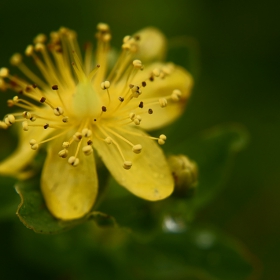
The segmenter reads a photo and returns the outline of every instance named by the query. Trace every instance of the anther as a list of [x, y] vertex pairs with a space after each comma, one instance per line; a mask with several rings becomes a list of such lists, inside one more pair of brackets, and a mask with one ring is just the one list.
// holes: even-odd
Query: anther
[[173, 91], [171, 95], [171, 99], [174, 101], [178, 101], [180, 98], [182, 94], [180, 90], [176, 89], [174, 90]]
[[58, 85], [53, 85], [52, 88], [54, 90], [58, 90]]
[[65, 123], [67, 123], [69, 119], [67, 116], [65, 117], [63, 117], [62, 121]]
[[133, 152], [137, 154], [141, 153], [142, 149], [142, 145], [138, 144], [136, 145], [134, 145], [132, 149]]
[[76, 132], [73, 137], [73, 139], [77, 142], [78, 142], [82, 139], [83, 135], [79, 132]]
[[39, 34], [35, 37], [33, 41], [35, 43], [33, 44], [41, 43], [45, 43], [47, 39], [46, 35], [42, 33]]
[[41, 97], [40, 102], [43, 103], [47, 100], [46, 99], [45, 97]]
[[22, 57], [21, 54], [17, 53], [13, 55], [10, 60], [10, 63], [15, 66], [19, 65], [22, 61]]
[[45, 130], [46, 129], [49, 127], [49, 124], [46, 124], [43, 126]]
[[158, 68], [154, 68], [156, 69], [153, 69], [152, 74], [153, 76], [158, 77], [160, 76], [160, 70]]
[[0, 77], [4, 78], [8, 76], [9, 74], [9, 70], [6, 68], [4, 67], [0, 69]]
[[5, 122], [1, 121], [0, 122], [0, 128], [3, 129], [7, 129], [8, 127], [8, 126]]
[[29, 130], [28, 123], [27, 121], [23, 121], [22, 123], [22, 127], [24, 131], [28, 131]]
[[143, 87], [147, 87], [145, 86], [147, 85], [145, 81], [143, 81], [142, 84]]
[[22, 114], [23, 117], [27, 119], [30, 119], [32, 116], [30, 112], [24, 111]]
[[161, 134], [158, 139], [158, 143], [161, 145], [164, 145], [167, 138], [164, 134]]
[[14, 96], [13, 99], [14, 103], [17, 103], [19, 99], [18, 96]]
[[92, 131], [86, 128], [85, 127], [82, 131], [82, 135], [85, 137], [90, 137], [92, 135]]
[[143, 66], [141, 61], [139, 60], [134, 60], [133, 62], [133, 66], [137, 69], [143, 69]]
[[102, 112], [106, 112], [107, 110], [108, 109], [104, 106], [101, 107], [102, 111]]
[[79, 164], [79, 159], [73, 156], [71, 156], [70, 158], [69, 156], [68, 162], [69, 164], [75, 167]]
[[93, 150], [92, 146], [88, 145], [86, 147], [85, 145], [82, 149], [82, 150], [85, 155], [89, 155], [92, 154]]
[[10, 115], [7, 116], [4, 121], [5, 121], [5, 123], [9, 126], [10, 126], [15, 123], [15, 117], [14, 116], [10, 114]]
[[39, 145], [38, 145], [36, 140], [35, 139], [31, 139], [29, 142], [29, 143], [31, 147], [31, 149], [36, 150], [38, 149]]
[[122, 97], [118, 97], [119, 101], [122, 102], [124, 101], [124, 98]]
[[88, 140], [87, 143], [87, 145], [92, 145], [93, 144], [92, 140]]
[[31, 56], [32, 55], [34, 51], [34, 47], [32, 45], [28, 45], [26, 48], [25, 53], [26, 56]]
[[124, 161], [123, 166], [124, 169], [129, 170], [131, 168], [132, 164], [132, 162], [130, 161]]
[[68, 150], [66, 149], [62, 149], [64, 150], [59, 151], [59, 154], [58, 152], [59, 157], [64, 158], [66, 158], [68, 154]]
[[67, 149], [68, 147], [69, 149], [70, 143], [69, 142], [63, 142], [62, 147]]
[[53, 110], [55, 115], [58, 116], [62, 115], [64, 112], [64, 110], [60, 107], [58, 107]]
[[32, 86], [34, 89], [38, 87], [36, 84], [32, 84]]
[[109, 32], [110, 29], [108, 24], [104, 23], [99, 23], [97, 26], [97, 30], [101, 32], [105, 32], [103, 33], [108, 32]]
[[110, 82], [109, 81], [105, 81], [101, 83], [101, 88], [104, 90], [109, 88], [110, 86]]
[[143, 108], [144, 105], [142, 101], [139, 103], [139, 108]]
[[159, 103], [162, 108], [167, 106], [167, 100], [164, 98], [160, 98], [159, 101]]
[[148, 110], [148, 114], [153, 114], [153, 110], [151, 108], [149, 109]]
[[104, 141], [108, 144], [112, 144], [112, 140], [111, 137], [106, 137]]
[[129, 118], [132, 120], [134, 120], [135, 116], [135, 113], [131, 112], [129, 115]]

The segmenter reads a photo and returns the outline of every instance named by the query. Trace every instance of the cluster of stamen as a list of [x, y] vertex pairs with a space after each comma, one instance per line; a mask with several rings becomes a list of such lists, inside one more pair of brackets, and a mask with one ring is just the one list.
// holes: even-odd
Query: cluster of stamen
[[[12, 89], [20, 94], [8, 100], [8, 107], [16, 106], [24, 110], [20, 113], [6, 115], [0, 123], [0, 128], [6, 129], [17, 122], [21, 122], [23, 131], [41, 128], [47, 130], [51, 129], [49, 138], [38, 142], [32, 138], [29, 143], [32, 150], [38, 150], [40, 145], [60, 137], [64, 139], [61, 150], [57, 154], [62, 158], [68, 158], [68, 163], [75, 167], [79, 165], [80, 161], [78, 157], [80, 149], [86, 157], [93, 153], [93, 137], [102, 140], [105, 144], [115, 146], [123, 161], [123, 168], [130, 169], [133, 163], [125, 158], [118, 142], [123, 141], [129, 145], [133, 153], [138, 154], [142, 153], [142, 145], [138, 143], [132, 143], [121, 134], [122, 130], [129, 135], [130, 131], [125, 129], [125, 125], [132, 125], [141, 126], [142, 115], [150, 115], [154, 112], [151, 107], [156, 105], [162, 108], [166, 107], [169, 101], [176, 102], [180, 100], [181, 94], [180, 90], [175, 89], [168, 96], [164, 96], [158, 99], [153, 98], [145, 101], [145, 91], [148, 84], [158, 79], [163, 79], [172, 73], [174, 67], [170, 63], [160, 69], [156, 68], [137, 84], [131, 82], [136, 80], [138, 71], [142, 71], [145, 67], [139, 59], [132, 59], [138, 49], [139, 36], [126, 36], [123, 40], [122, 53], [106, 80], [106, 75], [111, 36], [108, 24], [98, 24], [96, 37], [98, 41], [95, 60], [98, 64], [92, 66], [92, 49], [90, 44], [86, 48], [85, 58], [83, 64], [76, 38], [76, 33], [66, 28], [62, 28], [57, 32], [52, 32], [50, 36], [50, 43], [46, 45], [47, 36], [40, 34], [34, 39], [34, 45], [28, 45], [25, 51], [25, 56], [32, 57], [44, 78], [44, 81], [36, 75], [23, 63], [23, 57], [19, 54], [12, 55], [11, 64], [18, 67], [33, 84], [27, 82], [9, 74], [9, 70], [5, 68], [0, 68], [0, 90]], [[91, 84], [94, 90], [94, 94], [100, 95], [101, 105], [98, 112], [94, 112], [84, 118], [80, 118], [80, 113], [72, 110], [72, 104], [68, 101], [76, 91], [77, 85], [85, 81]], [[140, 132], [135, 136], [148, 137], [157, 141], [161, 146], [166, 142], [166, 136], [162, 134], [157, 138], [144, 135]], [[124, 89], [120, 92], [114, 89], [122, 78], [126, 81]], [[131, 101], [143, 95], [143, 99], [135, 108]], [[69, 147], [76, 144], [76, 152], [69, 156]], [[104, 97], [103, 91], [108, 93]], [[70, 139], [65, 141], [70, 134]]]

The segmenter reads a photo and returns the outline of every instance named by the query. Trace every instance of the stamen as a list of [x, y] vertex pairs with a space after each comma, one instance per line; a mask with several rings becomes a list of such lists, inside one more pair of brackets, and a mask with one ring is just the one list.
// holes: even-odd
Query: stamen
[[29, 142], [32, 150], [37, 150], [39, 147], [39, 145], [38, 145], [36, 140], [35, 139], [31, 139]]
[[64, 150], [59, 151], [58, 155], [60, 156], [58, 157], [65, 158], [68, 156], [68, 150], [66, 149], [62, 149]]
[[159, 137], [158, 142], [160, 145], [164, 145], [167, 138], [164, 134], [161, 134]]
[[75, 167], [79, 164], [79, 159], [74, 156], [70, 156], [72, 157], [69, 157], [68, 162], [69, 164]]
[[129, 170], [132, 166], [132, 162], [130, 161], [124, 161], [123, 165], [124, 169]]
[[85, 145], [82, 149], [82, 150], [85, 155], [89, 155], [93, 153], [93, 149], [92, 146], [88, 145], [86, 147]]

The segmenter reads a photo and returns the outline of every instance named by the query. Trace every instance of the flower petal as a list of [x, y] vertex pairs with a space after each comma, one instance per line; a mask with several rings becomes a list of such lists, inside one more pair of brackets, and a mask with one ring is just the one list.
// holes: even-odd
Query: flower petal
[[6, 159], [0, 163], [0, 174], [6, 176], [10, 176], [15, 177], [22, 180], [29, 177], [34, 173], [30, 170], [25, 172], [24, 169], [32, 160], [36, 155], [38, 151], [31, 150], [29, 142], [33, 137], [39, 142], [46, 138], [50, 133], [50, 131], [42, 130], [44, 131], [35, 130], [23, 131], [21, 128], [19, 131], [19, 142], [16, 150]]
[[154, 61], [161, 61], [165, 59], [167, 46], [167, 41], [163, 33], [162, 33], [156, 28], [152, 27], [148, 27], [148, 28], [143, 29], [134, 34], [134, 37], [139, 36], [138, 49], [138, 50], [136, 55], [138, 60], [139, 59], [144, 63], [150, 63]]
[[[142, 110], [146, 112], [149, 108], [153, 110], [153, 114], [142, 114], [141, 128], [147, 130], [151, 130], [160, 128], [171, 123], [181, 115], [190, 96], [193, 85], [193, 79], [190, 73], [183, 68], [175, 65], [173, 71], [163, 79], [159, 78], [155, 78], [153, 82], [147, 81], [146, 87], [142, 88], [141, 87], [142, 93], [138, 98], [131, 99], [131, 106], [136, 108], [140, 101], [143, 101], [144, 106]], [[170, 98], [166, 107], [161, 108], [159, 104], [149, 105], [149, 102], [153, 97], [155, 102], [160, 98], [168, 98], [176, 88], [181, 91], [182, 95], [178, 101], [172, 101]], [[132, 83], [135, 84], [141, 84], [141, 81], [146, 80], [148, 75], [156, 68], [160, 69], [164, 67], [164, 64], [155, 63], [138, 73]]]
[[173, 192], [174, 183], [165, 157], [158, 144], [142, 131], [131, 127], [125, 127], [126, 132], [115, 130], [115, 133], [119, 133], [123, 137], [135, 144], [141, 144], [143, 148], [142, 152], [139, 154], [134, 154], [131, 147], [124, 141], [112, 134], [108, 133], [118, 144], [126, 160], [132, 161], [132, 165], [131, 169], [127, 170], [123, 168], [123, 161], [115, 144], [113, 143], [109, 145], [94, 136], [93, 141], [93, 145], [101, 157], [107, 167], [118, 183], [126, 188], [135, 195], [148, 200], [154, 201], [163, 199], [169, 196]]
[[[42, 173], [41, 182], [41, 189], [45, 199], [49, 211], [57, 218], [64, 220], [70, 220], [80, 218], [90, 211], [96, 199], [98, 191], [98, 182], [94, 157], [93, 155], [86, 156], [80, 151], [78, 155], [80, 162], [78, 166], [74, 167], [69, 165], [66, 159], [58, 158], [58, 152], [61, 148], [61, 138], [51, 142], [49, 146], [47, 156]], [[74, 149], [70, 147], [69, 151], [70, 155], [75, 153]]]

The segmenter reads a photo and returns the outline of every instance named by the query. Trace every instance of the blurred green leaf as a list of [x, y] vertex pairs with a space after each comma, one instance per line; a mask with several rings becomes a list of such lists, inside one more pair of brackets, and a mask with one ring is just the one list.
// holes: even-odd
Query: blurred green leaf
[[59, 233], [63, 231], [67, 230], [77, 225], [85, 222], [89, 220], [94, 220], [98, 226], [105, 227], [103, 226], [111, 227], [116, 225], [114, 218], [106, 214], [100, 212], [92, 211], [82, 218], [70, 221], [62, 221], [55, 218], [51, 215], [46, 206], [37, 181], [33, 180], [29, 181], [19, 182], [16, 186], [16, 192], [20, 195], [21, 201], [16, 214], [26, 227], [32, 229], [34, 232], [46, 234], [52, 234]]
[[201, 133], [195, 137], [189, 138], [177, 145], [171, 148], [172, 154], [184, 154], [197, 163], [199, 172], [198, 180], [198, 184], [194, 197], [188, 202], [191, 204], [191, 208], [197, 210], [208, 203], [215, 198], [225, 184], [231, 169], [234, 157], [236, 153], [243, 149], [248, 140], [248, 134], [243, 126], [230, 124], [232, 125], [221, 125]]
[[130, 244], [128, 255], [131, 256], [125, 261], [131, 275], [135, 275], [131, 279], [156, 279], [164, 280], [170, 279], [181, 280], [185, 279], [192, 280], [196, 279], [203, 280], [225, 280], [247, 279], [253, 272], [253, 267], [254, 259], [244, 247], [233, 239], [228, 237], [222, 233], [208, 228], [188, 228], [184, 233], [161, 233], [156, 236], [152, 242], [145, 244], [141, 244], [134, 242]]
[[14, 217], [19, 200], [14, 189], [11, 185], [14, 185], [15, 179], [13, 179], [5, 177], [6, 178], [1, 178], [0, 197], [0, 220], [5, 220]]

